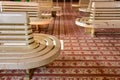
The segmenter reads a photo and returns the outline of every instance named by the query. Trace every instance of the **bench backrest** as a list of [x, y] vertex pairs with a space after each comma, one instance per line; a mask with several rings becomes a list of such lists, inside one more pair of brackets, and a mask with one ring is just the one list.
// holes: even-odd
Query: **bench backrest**
[[93, 2], [92, 6], [92, 10], [93, 10], [91, 14], [92, 14], [92, 15], [91, 19], [92, 18], [95, 20], [120, 20], [120, 2]]
[[89, 11], [90, 10], [92, 6], [92, 2], [113, 2], [115, 0], [90, 0], [88, 7]]
[[58, 6], [58, 1], [57, 2], [56, 6], [55, 4], [54, 6], [53, 0], [29, 0], [32, 2], [37, 2], [39, 5], [39, 14], [41, 14], [40, 17], [50, 18], [52, 15], [51, 16], [51, 11], [60, 11], [61, 9], [62, 8]]
[[37, 2], [39, 5], [39, 9], [40, 13], [44, 12], [45, 11], [49, 11], [54, 7], [53, 0], [31, 0], [31, 2], [34, 1], [32, 2]]
[[39, 3], [39, 6], [48, 7], [52, 7], [53, 5], [53, 0], [30, 0], [31, 2], [35, 2]]
[[30, 2], [35, 2], [39, 3], [39, 7], [42, 8], [50, 8], [54, 6], [53, 1], [54, 0], [30, 0]]
[[33, 39], [32, 32], [31, 28], [27, 25], [28, 23], [28, 18], [26, 13], [24, 12], [1, 12], [0, 15], [0, 46], [17, 45], [15, 46], [22, 45], [28, 45], [34, 41]]
[[75, 8], [84, 8], [88, 7], [90, 0], [79, 0], [78, 4], [75, 6], [79, 6], [77, 7]]
[[3, 24], [4, 25], [9, 24], [7, 25], [18, 24], [26, 25], [28, 22], [27, 18], [27, 14], [23, 12], [19, 13], [21, 12], [14, 12], [16, 13], [10, 12], [12, 13], [8, 12], [1, 12], [0, 15], [0, 25]]
[[90, 0], [79, 0], [79, 4], [89, 4]]
[[120, 2], [93, 2], [92, 5], [91, 12], [90, 16], [89, 21], [94, 27], [95, 28], [120, 28], [119, 24], [120, 26], [120, 4], [119, 6]]
[[44, 7], [53, 7], [53, 0], [39, 0], [38, 3], [39, 1], [39, 6]]
[[1, 1], [0, 3], [2, 6], [2, 12], [26, 12], [27, 13], [29, 17], [38, 17], [39, 16], [38, 7], [38, 3], [32, 2], [20, 2], [6, 1]]

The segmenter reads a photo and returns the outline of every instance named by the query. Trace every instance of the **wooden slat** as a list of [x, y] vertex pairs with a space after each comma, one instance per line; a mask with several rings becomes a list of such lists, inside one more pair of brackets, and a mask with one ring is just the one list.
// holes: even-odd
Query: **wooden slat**
[[120, 26], [120, 4], [119, 6], [120, 2], [94, 2], [93, 1], [92, 6], [90, 10], [91, 10], [90, 13], [91, 11], [90, 16], [87, 21], [85, 18], [85, 21], [83, 17], [82, 19], [76, 21], [76, 24], [82, 26], [86, 28], [91, 28], [91, 32], [90, 32], [92, 37], [93, 35], [94, 37], [95, 28], [120, 28], [119, 24]]
[[78, 4], [74, 4], [70, 5], [73, 6], [71, 7], [76, 9], [81, 8], [87, 8], [89, 4], [90, 0], [79, 0]]
[[95, 2], [113, 2], [115, 0], [90, 0], [88, 6], [85, 8], [81, 8], [80, 6], [79, 11], [81, 11], [86, 13], [90, 12], [91, 6], [92, 8], [92, 3]]
[[26, 29], [24, 28], [29, 29], [29, 27], [24, 25], [18, 25], [20, 24], [17, 25], [13, 24], [15, 25], [10, 24], [12, 25], [8, 25], [4, 24], [6, 25], [0, 25], [0, 29]]
[[28, 16], [31, 17], [38, 17], [39, 16], [38, 7], [38, 3], [32, 2], [18, 2], [6, 1], [2, 1], [0, 2], [2, 5], [2, 12], [24, 12], [28, 13]]
[[[0, 16], [0, 24], [14, 24], [12, 23], [17, 24], [26, 24], [28, 22], [25, 17], [26, 15], [26, 13], [20, 13], [22, 14], [15, 13], [14, 15], [6, 13], [1, 13]], [[4, 21], [3, 19], [4, 17]], [[10, 19], [9, 20], [9, 18], [10, 18]], [[13, 18], [15, 19], [12, 19]]]

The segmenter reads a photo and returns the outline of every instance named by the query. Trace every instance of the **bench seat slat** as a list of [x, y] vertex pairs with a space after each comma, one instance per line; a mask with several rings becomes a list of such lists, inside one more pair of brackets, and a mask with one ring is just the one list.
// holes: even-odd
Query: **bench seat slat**
[[39, 8], [38, 3], [32, 2], [20, 2], [6, 1], [0, 1], [2, 8], [2, 12], [27, 12], [28, 14], [27, 13], [28, 17], [39, 17], [39, 13], [38, 8]]
[[13, 39], [19, 38], [22, 39], [20, 38], [28, 39], [26, 38], [31, 38], [33, 36], [20, 36], [16, 35], [12, 36], [9, 36], [5, 35], [7, 36], [1, 35], [0, 38], [4, 38], [7, 39], [12, 38], [10, 39], [14, 38]]
[[120, 20], [120, 17], [95, 17], [97, 18], [93, 18], [96, 20]]
[[[39, 4], [32, 2], [27, 3], [29, 2], [18, 2], [6, 1], [1, 1], [2, 5], [10, 5], [10, 6], [14, 5], [19, 6], [17, 5], [21, 6], [21, 4], [24, 6], [37, 6]], [[9, 4], [10, 3], [12, 4]]]
[[1, 24], [0, 29], [23, 29], [27, 28], [28, 29], [30, 27], [26, 26], [23, 25], [21, 27], [19, 24], [16, 26], [14, 25], [16, 24], [9, 26], [11, 25], [2, 25]]
[[21, 30], [17, 31], [9, 31], [11, 30], [7, 31], [6, 30], [4, 31], [1, 30], [0, 32], [0, 36], [2, 34], [21, 34], [32, 33], [32, 31], [31, 30], [27, 31], [19, 31]]
[[[43, 49], [43, 51], [41, 50], [41, 52], [40, 52], [41, 54], [35, 54], [35, 53], [33, 54], [33, 53], [31, 53], [31, 51], [33, 52], [33, 51], [35, 51], [35, 49], [32, 49], [31, 51], [26, 51], [26, 53], [20, 53], [19, 50], [22, 50], [22, 49], [18, 49], [18, 51], [15, 51], [17, 54], [13, 53], [12, 55], [11, 53], [3, 52], [3, 54], [2, 53], [0, 54], [1, 56], [0, 56], [0, 59], [4, 59], [4, 56], [9, 57], [7, 59], [17, 59], [20, 58], [24, 56], [24, 58], [26, 58], [29, 57], [30, 58], [31, 54], [33, 55], [43, 55], [43, 53], [42, 52], [45, 52], [45, 53], [51, 50], [54, 46], [56, 46], [56, 45], [54, 45], [54, 41], [55, 41], [56, 44], [56, 41], [54, 40], [54, 38], [52, 39], [51, 38], [48, 38], [46, 37], [46, 39], [48, 41], [48, 44], [47, 45], [45, 40], [43, 40], [44, 42], [40, 46], [44, 44], [44, 45], [46, 45], [46, 48]], [[25, 51], [24, 48], [22, 52], [24, 52]], [[13, 56], [13, 55], [16, 55], [16, 56]], [[8, 51], [11, 52], [11, 51]], [[10, 56], [12, 56], [10, 57]], [[37, 36], [38, 37], [38, 36]], [[44, 39], [44, 38], [43, 38]], [[31, 54], [30, 54], [31, 53]], [[19, 56], [18, 56], [19, 55]], [[33, 56], [32, 57], [33, 57]]]
[[[26, 43], [27, 41], [23, 40], [0, 40], [0, 43]], [[30, 39], [31, 40], [28, 40], [29, 43], [30, 41], [30, 43], [34, 41]]]

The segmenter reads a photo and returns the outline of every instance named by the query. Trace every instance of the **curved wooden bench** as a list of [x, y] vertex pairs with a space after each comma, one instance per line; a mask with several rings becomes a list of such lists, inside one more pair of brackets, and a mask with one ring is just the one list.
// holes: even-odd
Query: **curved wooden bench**
[[87, 8], [89, 4], [89, 1], [91, 0], [79, 0], [78, 4], [72, 4], [72, 8], [74, 9], [83, 8]]
[[21, 2], [7, 1], [0, 1], [2, 8], [2, 12], [26, 12], [28, 15], [28, 17], [39, 17], [39, 14], [38, 10], [39, 6], [38, 8], [38, 3], [32, 2]]
[[[30, 69], [35, 68], [46, 65], [47, 64], [51, 62], [59, 55], [60, 51], [60, 43], [58, 39], [52, 36], [43, 34], [37, 34], [39, 35], [34, 35], [35, 40], [37, 44], [36, 44], [37, 46], [34, 48], [30, 47], [32, 46], [36, 46], [34, 45], [28, 46], [27, 47], [23, 46], [17, 47], [19, 46], [15, 46], [11, 47], [11, 46], [0, 47], [0, 69]], [[38, 43], [39, 45], [37, 45]], [[7, 49], [8, 48], [10, 49]]]
[[57, 57], [58, 57], [60, 53], [60, 49], [61, 45], [59, 40], [55, 37], [50, 35], [42, 34], [32, 34], [32, 31], [30, 26], [28, 26], [28, 21], [26, 13], [20, 12], [22, 13], [14, 12], [3, 12], [5, 13], [0, 13], [0, 67], [1, 71], [3, 69], [7, 70], [8, 69], [26, 69], [26, 72], [28, 76], [25, 79], [27, 78], [27, 80], [30, 79], [32, 73], [28, 73], [33, 69], [38, 67], [43, 66], [53, 61]]
[[35, 29], [33, 29], [33, 32], [38, 31], [36, 32], [40, 32], [42, 30], [47, 30], [49, 25], [53, 19], [51, 18], [44, 19], [36, 18], [31, 18], [30, 23], [29, 23], [31, 27], [35, 27]]
[[75, 24], [78, 26], [86, 28], [85, 29], [85, 34], [89, 34], [91, 29], [91, 27], [86, 25], [90, 25], [91, 23], [90, 19], [88, 18], [90, 17], [81, 17], [83, 18], [78, 18], [75, 20]]
[[120, 28], [119, 26], [120, 24], [119, 25], [120, 19], [120, 13], [119, 15], [120, 11], [120, 7], [119, 5], [120, 3], [118, 2], [93, 2], [92, 6], [91, 11], [90, 17], [88, 18], [86, 18], [78, 19], [74, 22], [79, 26], [85, 27], [86, 31], [92, 35], [90, 36], [94, 36], [95, 34], [95, 29], [98, 28]]
[[79, 11], [87, 13], [90, 13], [90, 10], [92, 6], [92, 2], [110, 2], [115, 0], [90, 0], [87, 8], [79, 8]]
[[[35, 19], [36, 17], [37, 22], [43, 23], [42, 22], [46, 21], [46, 18], [44, 18], [43, 19], [42, 14], [40, 10], [41, 7], [39, 7], [39, 4], [35, 2], [20, 2], [6, 1], [1, 1], [0, 3], [2, 8], [1, 11], [4, 12], [26, 12], [28, 17], [29, 17], [30, 22], [34, 22], [35, 20], [32, 19], [34, 18]], [[49, 21], [49, 24], [51, 22], [52, 18], [53, 17], [47, 17], [47, 21]], [[36, 26], [31, 27], [33, 28], [33, 31], [38, 31], [38, 28], [37, 30]], [[44, 29], [48, 29], [46, 27], [48, 27], [47, 24]]]
[[39, 5], [39, 10], [41, 14], [41, 17], [49, 17], [53, 16], [52, 17], [60, 16], [62, 15], [57, 13], [59, 10], [60, 12], [62, 8], [59, 6], [54, 6], [53, 1], [54, 0], [29, 0], [32, 2], [37, 2]]
[[75, 20], [75, 24], [79, 26], [85, 27], [85, 25], [90, 23], [89, 18], [90, 17], [81, 17], [83, 18], [78, 18]]

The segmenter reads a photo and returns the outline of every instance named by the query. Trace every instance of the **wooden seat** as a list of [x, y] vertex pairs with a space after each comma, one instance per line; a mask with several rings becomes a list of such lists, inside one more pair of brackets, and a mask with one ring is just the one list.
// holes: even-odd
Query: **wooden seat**
[[[27, 73], [28, 74], [29, 74], [25, 79], [26, 80], [30, 80], [30, 74], [28, 72], [33, 69], [38, 67], [43, 66], [51, 62], [57, 57], [59, 56], [60, 52], [60, 41], [55, 37], [50, 35], [42, 34], [34, 34], [33, 36], [31, 28], [28, 24], [28, 21], [26, 13], [22, 12], [2, 12], [4, 13], [0, 13], [0, 67], [1, 71], [3, 68], [4, 70], [11, 69], [25, 69]], [[27, 78], [29, 79], [26, 79]]]
[[[113, 2], [115, 0], [90, 0], [88, 8], [79, 8], [80, 13], [81, 12], [84, 12], [85, 15], [86, 13], [85, 17], [79, 18], [78, 17], [75, 21], [75, 23], [80, 26], [85, 26], [85, 24], [88, 24], [92, 22], [90, 22], [91, 20], [89, 18], [91, 12], [92, 6], [92, 2]], [[88, 31], [89, 30], [85, 31], [87, 34]]]
[[90, 0], [89, 3], [88, 7], [84, 8], [79, 8], [79, 11], [82, 12], [87, 13], [89, 15], [90, 14], [90, 10], [92, 6], [92, 2], [110, 2], [115, 0]]
[[78, 4], [72, 4], [72, 8], [76, 10], [77, 9], [78, 11], [78, 8], [87, 8], [89, 4], [90, 0], [79, 0]]
[[37, 32], [39, 32], [39, 34], [41, 30], [47, 30], [49, 25], [53, 19], [51, 18], [44, 19], [36, 18], [31, 18], [30, 23], [29, 23], [32, 28], [32, 26], [36, 29], [32, 31]]
[[75, 22], [77, 25], [81, 26], [85, 26], [86, 24], [90, 24], [89, 17], [83, 17], [81, 18], [77, 18]]
[[61, 7], [59, 6], [54, 6], [53, 1], [54, 0], [29, 0], [32, 2], [37, 2], [39, 5], [39, 11], [41, 12], [41, 16], [44, 17], [48, 17], [53, 16], [51, 17], [61, 16], [61, 14], [57, 14], [58, 11], [61, 11]]
[[90, 32], [91, 36], [94, 36], [95, 32], [95, 29], [98, 28], [120, 28], [119, 25], [120, 25], [119, 21], [120, 23], [120, 13], [119, 15], [120, 11], [120, 5], [119, 5], [120, 3], [118, 2], [93, 2], [92, 5], [90, 17], [89, 17], [87, 21], [87, 19], [83, 21], [78, 21], [78, 18], [75, 23], [79, 26], [81, 26], [85, 27], [85, 28], [87, 32], [87, 28], [88, 30], [89, 28], [88, 33]]
[[[41, 17], [42, 15], [40, 10], [39, 12], [39, 4], [35, 2], [20, 2], [6, 1], [2, 1], [0, 2], [2, 7], [2, 12], [26, 12], [29, 18], [30, 22], [34, 22], [33, 18], [34, 19], [38, 20], [37, 21], [37, 22], [41, 22], [39, 23], [44, 22], [46, 21], [46, 18], [47, 18], [47, 22], [50, 22], [46, 24], [48, 24], [51, 22], [52, 17], [48, 17], [45, 18]], [[35, 27], [37, 26], [33, 26], [33, 31], [37, 31], [39, 30]], [[44, 28], [48, 27], [48, 25], [46, 25]], [[40, 26], [39, 29], [41, 27], [42, 28], [44, 27]]]

